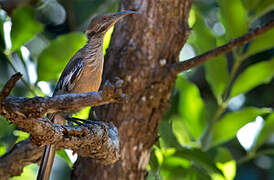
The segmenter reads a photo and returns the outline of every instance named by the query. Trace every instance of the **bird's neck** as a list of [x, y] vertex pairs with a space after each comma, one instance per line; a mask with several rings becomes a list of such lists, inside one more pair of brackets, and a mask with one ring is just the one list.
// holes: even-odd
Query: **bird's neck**
[[97, 61], [103, 61], [103, 42], [104, 36], [102, 35], [95, 35], [90, 37], [89, 36], [88, 41], [85, 49], [86, 53], [86, 58], [90, 60], [90, 62]]

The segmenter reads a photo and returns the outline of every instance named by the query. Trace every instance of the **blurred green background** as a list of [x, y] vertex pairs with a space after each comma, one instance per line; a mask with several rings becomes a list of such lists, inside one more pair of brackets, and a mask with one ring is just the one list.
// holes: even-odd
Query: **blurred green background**
[[[238, 48], [227, 54], [215, 58], [203, 65], [179, 74], [172, 95], [171, 107], [167, 112], [159, 127], [159, 140], [154, 146], [148, 168], [149, 175], [147, 179], [159, 179], [168, 180], [181, 179], [246, 180], [274, 180], [274, 114], [272, 110], [274, 103], [274, 28], [243, 47]], [[117, 11], [119, 2], [115, 0], [33, 0], [29, 5], [23, 4], [14, 9], [2, 2], [0, 12], [0, 89], [12, 74], [19, 71], [24, 75], [22, 81], [18, 82], [12, 94], [16, 96], [32, 97], [36, 95], [43, 96], [51, 94], [62, 70], [72, 55], [86, 43], [84, 31], [91, 17], [96, 14]], [[181, 61], [215, 48], [227, 42], [231, 39], [238, 37], [274, 18], [274, 0], [194, 0], [189, 19], [192, 32], [179, 57]], [[0, 156], [10, 150], [16, 142], [26, 139], [29, 135], [21, 131], [0, 116]], [[53, 172], [52, 179], [69, 179], [69, 173], [75, 160], [69, 151], [59, 151]], [[22, 175], [10, 179], [34, 179], [38, 168], [36, 164], [32, 164], [25, 167]], [[107, 48], [112, 30], [105, 36], [104, 52]], [[89, 107], [76, 116], [86, 118], [89, 112]]]

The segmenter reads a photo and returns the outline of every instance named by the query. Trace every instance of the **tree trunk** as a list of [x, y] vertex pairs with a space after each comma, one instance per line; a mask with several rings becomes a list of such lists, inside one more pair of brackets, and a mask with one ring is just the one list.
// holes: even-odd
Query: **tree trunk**
[[176, 75], [169, 72], [169, 65], [177, 62], [179, 53], [187, 38], [189, 33], [189, 29], [187, 23], [189, 11], [191, 7], [191, 0], [121, 0], [119, 8], [128, 10], [130, 9], [137, 10], [139, 13], [128, 17], [116, 26], [112, 38], [111, 44], [105, 59], [104, 80], [110, 80], [117, 76], [124, 80], [124, 91], [128, 98], [127, 103], [106, 105], [97, 109], [97, 113], [102, 120], [113, 122], [119, 129], [121, 159], [116, 163], [109, 166], [105, 166], [98, 164], [92, 160], [87, 158], [79, 158], [75, 164], [72, 174], [72, 179], [108, 179], [133, 179], [135, 180], [144, 179], [147, 173], [146, 169], [149, 161], [151, 149], [157, 138], [158, 125], [169, 105], [170, 94], [175, 82]]

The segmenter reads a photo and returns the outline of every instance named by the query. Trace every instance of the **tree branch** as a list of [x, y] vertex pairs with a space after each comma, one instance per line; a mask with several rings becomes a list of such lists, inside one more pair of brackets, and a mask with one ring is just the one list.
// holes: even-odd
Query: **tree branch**
[[[111, 123], [106, 123], [99, 121], [90, 121], [87, 123], [77, 126], [73, 125], [65, 126], [53, 123], [43, 115], [46, 113], [52, 113], [62, 111], [70, 111], [88, 106], [97, 106], [122, 100], [126, 97], [122, 93], [121, 88], [122, 82], [118, 80], [115, 85], [108, 83], [104, 86], [103, 90], [99, 92], [91, 92], [79, 94], [68, 94], [51, 97], [39, 97], [29, 98], [8, 96], [17, 81], [21, 76], [21, 74], [17, 73], [7, 82], [0, 94], [0, 99], [2, 102], [0, 105], [0, 115], [9, 120], [19, 128], [26, 132], [30, 133], [32, 142], [40, 147], [46, 144], [54, 144], [59, 148], [64, 148], [71, 149], [84, 157], [90, 157], [103, 164], [108, 164], [113, 163], [119, 159], [119, 145], [118, 132], [115, 126]], [[26, 142], [20, 142], [8, 153], [0, 158], [0, 177], [4, 174], [10, 174], [4, 176], [9, 176], [18, 175], [26, 164], [38, 160], [37, 157], [41, 155], [33, 146]], [[17, 152], [21, 152], [18, 148], [24, 149], [27, 151], [31, 151], [27, 154], [21, 154]], [[22, 161], [13, 161], [17, 163], [16, 167], [8, 168], [10, 166], [15, 166], [14, 163], [9, 161], [22, 158]], [[9, 169], [14, 169], [13, 171], [9, 171]], [[34, 156], [32, 159], [29, 155]]]
[[18, 80], [22, 77], [22, 74], [21, 73], [17, 73], [13, 75], [10, 79], [5, 85], [0, 93], [0, 107], [1, 105], [1, 104], [6, 97], [8, 96]]
[[[109, 83], [107, 83], [104, 87], [102, 91], [96, 92], [91, 92], [75, 94], [69, 94], [59, 95], [52, 97], [35, 97], [33, 98], [15, 97], [10, 96], [3, 100], [0, 112], [0, 114], [9, 119], [13, 116], [18, 116], [16, 115], [22, 116], [25, 118], [38, 118], [43, 117], [45, 113], [51, 113], [65, 111], [74, 111], [83, 108], [87, 106], [98, 106], [115, 102], [118, 102], [126, 98], [125, 96], [120, 88], [122, 84], [116, 84], [115, 86]], [[7, 84], [11, 83], [15, 80], [12, 77]], [[0, 97], [4, 97], [8, 94], [4, 93], [5, 94], [0, 94]], [[3, 90], [2, 92], [7, 92]]]
[[24, 167], [25, 166], [31, 163], [35, 163], [39, 161], [41, 156], [43, 152], [43, 148], [41, 147], [36, 147], [36, 146], [32, 144], [30, 140], [26, 140], [18, 143], [7, 153], [1, 157], [0, 158], [0, 178], [1, 180], [5, 180], [13, 176], [19, 176], [21, 173]]
[[248, 33], [238, 38], [230, 40], [227, 44], [221, 46], [209, 51], [195, 57], [194, 57], [182, 62], [179, 62], [171, 66], [171, 72], [175, 74], [179, 73], [197, 66], [217, 56], [228, 52], [235, 48], [243, 45], [249, 42], [257, 37], [262, 34], [268, 31], [274, 27], [274, 20], [270, 20], [268, 23], [261, 27], [256, 28]]

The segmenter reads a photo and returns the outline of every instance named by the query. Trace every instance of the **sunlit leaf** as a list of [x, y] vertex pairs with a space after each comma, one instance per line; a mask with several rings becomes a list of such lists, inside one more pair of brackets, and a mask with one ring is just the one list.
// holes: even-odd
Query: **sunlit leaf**
[[79, 118], [82, 119], [88, 119], [90, 110], [91, 110], [91, 107], [87, 107], [83, 109], [79, 112], [73, 115], [73, 117]]
[[202, 98], [201, 99], [199, 90], [195, 84], [190, 82], [185, 79], [181, 77], [178, 77], [176, 81], [176, 87], [180, 92], [180, 97], [179, 101], [178, 110], [182, 119], [183, 119], [188, 130], [195, 139], [199, 138], [205, 128], [205, 113], [204, 104]]
[[65, 66], [70, 59], [77, 51], [78, 50], [85, 45], [86, 41], [86, 36], [82, 33], [70, 33], [68, 34], [59, 36], [58, 38], [51, 42], [51, 44], [46, 48], [44, 50], [41, 54], [38, 59], [38, 79], [41, 80], [46, 80], [44, 81], [51, 80], [57, 78], [57, 77], [65, 67]]
[[190, 11], [188, 21], [189, 26], [192, 27], [193, 27], [194, 23], [195, 25], [196, 18], [195, 11], [193, 7]]
[[17, 138], [16, 143], [26, 139], [29, 138], [29, 133], [24, 132], [19, 130], [14, 130], [13, 134], [16, 136], [17, 136]]
[[227, 148], [223, 148], [221, 147], [217, 149], [217, 153], [215, 157], [215, 161], [217, 162], [217, 167], [223, 172], [224, 176], [219, 176], [221, 175], [214, 173], [215, 174], [211, 174], [213, 180], [233, 180], [236, 174], [236, 162], [233, 158], [230, 152]]
[[251, 150], [253, 151], [257, 150], [260, 146], [264, 144], [274, 133], [274, 113], [273, 113], [269, 115], [265, 121], [265, 122], [262, 129], [261, 129], [260, 133], [257, 138], [254, 148]]
[[106, 52], [106, 51], [109, 46], [111, 38], [111, 37], [114, 27], [111, 27], [106, 33], [104, 37], [103, 48], [103, 52], [105, 56]]
[[195, 17], [196, 17], [195, 22], [192, 28], [192, 31], [188, 40], [188, 44], [189, 42], [194, 48], [197, 53], [203, 53], [207, 51], [216, 47], [216, 40], [214, 36], [208, 27], [205, 25], [204, 20], [202, 16], [198, 11], [194, 11]]
[[6, 154], [6, 149], [5, 145], [1, 142], [0, 143], [0, 156], [2, 156], [5, 152]]
[[236, 172], [236, 161], [234, 160], [229, 161], [224, 163], [217, 162], [217, 167], [223, 172], [224, 176], [220, 176], [219, 174], [213, 174], [212, 176], [212, 180], [233, 180], [235, 178]]
[[243, 72], [242, 72], [236, 80], [232, 88], [231, 93], [231, 97], [237, 96], [239, 94], [244, 93], [261, 84], [270, 82], [274, 75], [274, 59], [272, 59], [272, 60], [260, 62], [250, 66]]
[[155, 156], [157, 159], [158, 164], [160, 164], [160, 166], [163, 162], [164, 156], [163, 158], [164, 155], [160, 148], [159, 148], [156, 146], [154, 146], [154, 152]]
[[266, 108], [261, 108], [261, 109], [253, 107], [248, 107], [236, 112], [232, 112], [228, 113], [216, 123], [213, 129], [212, 134], [211, 146], [215, 146], [219, 144], [223, 143], [236, 137], [236, 134], [239, 129], [249, 122], [254, 121], [257, 116], [265, 114], [270, 112], [270, 109]]
[[191, 164], [189, 160], [188, 159], [180, 158], [182, 157], [172, 156], [168, 156], [170, 157], [166, 157], [164, 163], [164, 164], [169, 166], [172, 167], [172, 166], [175, 167], [182, 166], [180, 167], [186, 168], [190, 167]]
[[16, 176], [8, 179], [11, 180], [35, 180], [36, 178], [36, 173], [38, 169], [38, 165], [36, 164], [30, 164], [26, 166], [23, 169], [23, 171], [21, 175], [20, 176]]
[[247, 18], [247, 14], [244, 7], [243, 6], [242, 1], [238, 0], [218, 0], [219, 5], [221, 14], [221, 19], [224, 25], [226, 30], [230, 35], [233, 39], [234, 38], [238, 37], [246, 33], [248, 29]]
[[35, 35], [43, 30], [43, 25], [37, 22], [35, 18], [35, 16], [34, 9], [30, 7], [26, 6], [22, 6], [18, 8], [13, 12], [12, 22], [11, 37], [12, 46], [12, 50], [15, 50], [19, 48], [28, 41], [35, 36]]
[[174, 134], [176, 137], [179, 143], [183, 146], [193, 146], [194, 144], [191, 140], [191, 138], [189, 134], [188, 129], [186, 127], [185, 123], [182, 118], [181, 118], [177, 116], [173, 116], [172, 118], [171, 116], [172, 123], [172, 127]]

